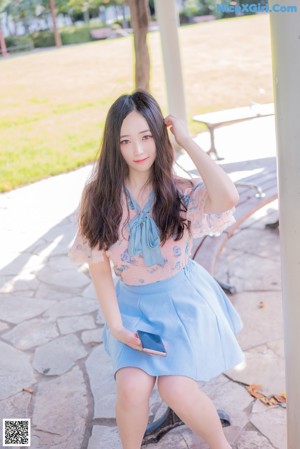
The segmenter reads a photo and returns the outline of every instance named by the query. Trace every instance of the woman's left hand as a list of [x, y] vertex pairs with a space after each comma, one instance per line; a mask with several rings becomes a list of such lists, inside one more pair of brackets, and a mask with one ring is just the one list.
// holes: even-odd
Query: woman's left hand
[[170, 126], [170, 130], [174, 136], [176, 141], [179, 146], [184, 147], [185, 143], [187, 139], [191, 139], [186, 122], [184, 120], [174, 116], [175, 115], [169, 114], [164, 120], [166, 127]]

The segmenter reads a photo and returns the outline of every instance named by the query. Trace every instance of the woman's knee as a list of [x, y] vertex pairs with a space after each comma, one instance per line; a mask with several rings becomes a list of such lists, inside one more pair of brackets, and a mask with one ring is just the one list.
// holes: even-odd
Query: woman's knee
[[173, 404], [179, 403], [183, 404], [199, 391], [196, 382], [191, 379], [178, 376], [163, 376], [158, 378], [158, 389], [160, 396], [165, 403], [172, 407]]
[[117, 391], [117, 399], [129, 405], [129, 404], [136, 405], [149, 400], [149, 398], [155, 383], [155, 378], [149, 375], [143, 371], [139, 369], [135, 368], [123, 368], [118, 371], [116, 375]]

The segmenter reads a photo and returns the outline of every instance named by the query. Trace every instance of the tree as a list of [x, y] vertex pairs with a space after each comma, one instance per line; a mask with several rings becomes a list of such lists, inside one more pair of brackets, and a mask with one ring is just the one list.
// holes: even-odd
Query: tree
[[30, 17], [34, 14], [35, 6], [35, 0], [16, 0], [12, 1], [4, 0], [0, 2], [0, 12], [6, 12], [7, 17], [10, 16], [15, 26], [15, 36], [16, 34], [16, 24], [21, 21], [27, 34], [29, 31], [29, 27]]
[[7, 56], [8, 54], [6, 45], [3, 33], [2, 34], [2, 29], [0, 26], [0, 43], [1, 53], [3, 57]]
[[56, 15], [55, 4], [55, 0], [49, 0], [49, 3], [51, 14], [53, 25], [53, 29], [56, 47], [58, 47], [58, 48], [62, 46], [61, 38], [56, 25]]
[[128, 0], [131, 16], [131, 25], [133, 30], [134, 36], [135, 60], [135, 85], [136, 89], [141, 88], [148, 91], [149, 90], [150, 70], [150, 61], [147, 43], [147, 35], [149, 23], [149, 9], [148, 0]]
[[[0, 24], [0, 43], [1, 53], [3, 57], [8, 55], [7, 49], [3, 33], [2, 32], [1, 21]], [[1, 14], [7, 5], [8, 4], [8, 0], [0, 0], [0, 16]], [[0, 18], [1, 20], [1, 15]]]

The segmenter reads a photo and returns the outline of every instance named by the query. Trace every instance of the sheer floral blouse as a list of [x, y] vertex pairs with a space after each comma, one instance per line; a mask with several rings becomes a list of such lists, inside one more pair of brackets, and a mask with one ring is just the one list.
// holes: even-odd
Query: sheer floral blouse
[[190, 180], [192, 184], [181, 191], [183, 201], [187, 208], [186, 217], [191, 223], [190, 232], [186, 229], [181, 240], [176, 241], [171, 238], [162, 246], [160, 243], [158, 230], [151, 216], [151, 208], [154, 198], [150, 197], [142, 211], [127, 190], [122, 193], [123, 215], [120, 226], [119, 239], [106, 251], [90, 247], [87, 239], [78, 232], [69, 251], [69, 257], [73, 263], [98, 263], [104, 261], [103, 254], [111, 259], [116, 276], [123, 282], [130, 285], [141, 285], [160, 281], [174, 275], [186, 265], [190, 256], [193, 238], [211, 234], [218, 234], [235, 222], [233, 215], [234, 208], [219, 214], [204, 214], [204, 207], [207, 196], [207, 189], [199, 177]]

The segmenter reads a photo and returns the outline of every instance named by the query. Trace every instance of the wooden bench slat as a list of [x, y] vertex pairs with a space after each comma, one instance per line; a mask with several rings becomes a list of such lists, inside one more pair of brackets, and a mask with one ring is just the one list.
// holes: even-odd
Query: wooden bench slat
[[236, 181], [235, 182], [237, 185], [239, 182], [246, 183], [252, 183], [256, 182], [259, 184], [263, 183], [267, 179], [271, 179], [276, 178], [276, 168], [270, 170], [270, 169], [263, 170], [259, 173], [256, 173], [252, 175], [243, 178]]
[[263, 198], [258, 203], [250, 198], [248, 202], [243, 203], [240, 207], [237, 208], [235, 213], [234, 215], [236, 220], [236, 224], [234, 228], [230, 227], [228, 231], [231, 235], [232, 234], [231, 230], [233, 229], [233, 231], [238, 227], [240, 226], [243, 221], [244, 221], [248, 218], [258, 210], [263, 207], [267, 204], [277, 199], [278, 195], [277, 188], [273, 188], [273, 189], [269, 191], [269, 195]]
[[195, 251], [193, 259], [200, 264], [208, 271], [213, 274], [215, 270], [215, 265], [217, 257], [225, 245], [228, 239], [228, 236], [225, 230], [219, 237], [214, 237], [206, 236], [203, 240], [200, 250]]
[[[273, 190], [277, 191], [277, 184], [273, 184], [275, 183], [270, 178], [267, 182], [260, 184], [261, 189], [264, 194], [264, 196], [260, 197], [256, 197], [256, 194], [255, 189], [245, 189], [241, 192], [239, 188], [238, 188], [240, 199], [239, 198], [239, 203], [237, 207], [241, 205], [251, 199], [253, 201], [258, 204], [259, 204], [260, 200], [265, 199], [263, 198], [268, 198], [269, 195], [273, 195]], [[271, 191], [272, 193], [269, 192]]]

